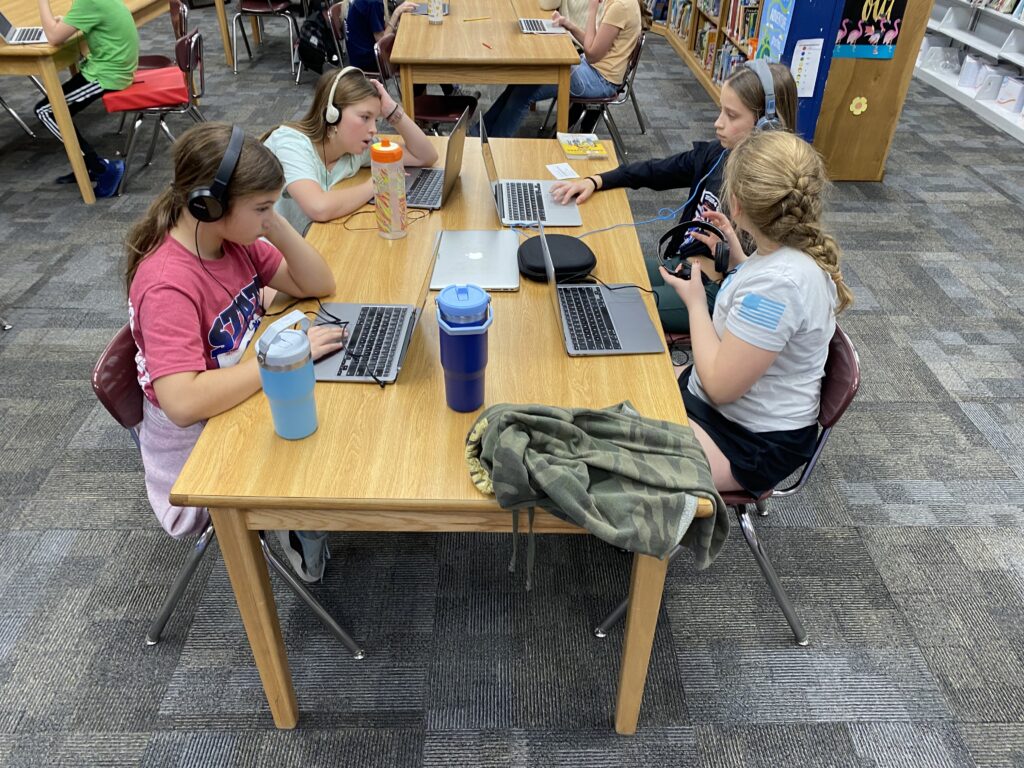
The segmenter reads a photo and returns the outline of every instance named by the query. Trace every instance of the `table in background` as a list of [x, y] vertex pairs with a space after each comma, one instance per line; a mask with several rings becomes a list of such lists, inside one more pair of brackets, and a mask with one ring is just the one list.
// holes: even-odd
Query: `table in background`
[[[85, 40], [79, 33], [58, 47], [46, 43], [35, 45], [8, 45], [0, 40], [0, 75], [38, 76], [42, 81], [53, 110], [53, 115], [62, 135], [64, 146], [84, 202], [92, 205], [95, 201], [95, 195], [64, 95], [58, 71], [76, 65], [81, 57], [80, 49]], [[14, 26], [39, 26], [40, 22], [37, 0], [5, 0], [4, 13]], [[138, 27], [169, 11], [167, 0], [124, 0]], [[51, 0], [51, 9], [55, 16], [64, 16], [71, 7], [72, 0]]]
[[[272, 529], [427, 532], [511, 532], [511, 515], [473, 486], [464, 458], [465, 437], [480, 412], [460, 414], [446, 408], [433, 294], [429, 294], [398, 382], [383, 389], [373, 384], [318, 383], [315, 391], [320, 428], [304, 441], [285, 441], [274, 434], [268, 402], [262, 392], [208, 423], [170, 495], [175, 504], [209, 506], [240, 611], [276, 725], [288, 729], [298, 724], [297, 704], [268, 574], [256, 531]], [[645, 416], [685, 423], [685, 413], [668, 354], [569, 358], [545, 286], [525, 279], [519, 293], [493, 293], [494, 320], [490, 330], [485, 406], [503, 402], [542, 403], [567, 407], [604, 407], [628, 399]], [[477, 139], [468, 139], [461, 178], [442, 210], [411, 224], [407, 238], [388, 242], [372, 231], [347, 231], [341, 222], [313, 226], [308, 237], [329, 262], [338, 286], [334, 301], [415, 304], [431, 272], [435, 237], [439, 229], [496, 229], [497, 221]], [[618, 733], [635, 733], [668, 561], [635, 555], [615, 717]], [[597, 274], [606, 281], [648, 283], [635, 229], [622, 228], [587, 238], [598, 257]], [[545, 164], [563, 159], [556, 141], [493, 140], [498, 171], [506, 176], [542, 178]], [[632, 219], [624, 190], [612, 190], [596, 196], [581, 208], [585, 229]], [[539, 510], [533, 529], [539, 533], [585, 533], [582, 529]], [[577, 162], [583, 174], [608, 170], [614, 160]], [[372, 213], [350, 219], [349, 227], [374, 227]], [[656, 323], [656, 307], [647, 295], [648, 312]], [[702, 501], [699, 515], [711, 514], [711, 505]], [[434, 138], [443, 155], [444, 139]]]
[[[541, 11], [535, 0], [451, 0], [449, 14], [440, 25], [431, 25], [425, 15], [404, 14], [399, 25], [391, 59], [399, 68], [402, 87], [403, 107], [410, 117], [414, 116], [413, 84], [468, 83], [495, 84], [554, 84], [558, 86], [557, 111], [557, 131], [568, 131], [570, 68], [579, 63], [580, 58], [570, 35], [539, 35], [523, 34], [518, 27], [518, 18], [548, 18], [551, 12]], [[463, 21], [480, 17], [488, 17], [478, 21]]]

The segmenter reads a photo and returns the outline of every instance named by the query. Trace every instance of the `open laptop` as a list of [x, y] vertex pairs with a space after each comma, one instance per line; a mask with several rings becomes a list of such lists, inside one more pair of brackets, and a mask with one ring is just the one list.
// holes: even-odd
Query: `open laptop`
[[490, 291], [517, 291], [520, 286], [520, 276], [517, 257], [519, 244], [519, 234], [507, 229], [499, 230], [460, 231], [448, 230], [440, 232], [435, 243], [435, 261], [430, 286], [430, 290], [439, 290], [453, 284], [473, 284]]
[[461, 172], [464, 144], [469, 122], [469, 108], [467, 107], [460, 117], [448, 138], [444, 168], [406, 168], [406, 198], [408, 207], [436, 210], [440, 208], [455, 184]]
[[569, 227], [582, 225], [582, 220], [575, 199], [564, 205], [555, 201], [551, 194], [552, 180], [503, 180], [498, 177], [483, 118], [479, 122], [483, 160], [501, 223], [507, 226], [533, 225], [540, 221], [549, 226]]
[[315, 324], [345, 325], [349, 334], [344, 348], [316, 362], [314, 367], [316, 381], [327, 381], [387, 384], [395, 382], [402, 368], [418, 322], [422, 315], [427, 296], [427, 276], [425, 275], [420, 291], [418, 305], [388, 304], [323, 303]]
[[20, 45], [46, 43], [47, 41], [43, 30], [41, 26], [29, 27], [14, 27], [4, 14], [0, 11], [0, 36], [8, 45]]
[[527, 34], [565, 34], [569, 31], [564, 27], [556, 25], [549, 19], [529, 18], [519, 18], [519, 24], [521, 32]]
[[665, 351], [664, 339], [654, 327], [639, 291], [635, 286], [600, 285], [556, 283], [554, 265], [541, 222], [539, 232], [548, 286], [556, 318], [560, 324], [567, 353], [572, 356], [597, 356], [659, 353]]

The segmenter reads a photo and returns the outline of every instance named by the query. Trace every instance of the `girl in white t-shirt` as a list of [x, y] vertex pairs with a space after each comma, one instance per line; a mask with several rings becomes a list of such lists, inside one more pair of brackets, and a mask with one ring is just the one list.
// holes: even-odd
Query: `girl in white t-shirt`
[[707, 218], [727, 235], [732, 255], [730, 271], [717, 297], [713, 319], [709, 314], [697, 261], [688, 280], [661, 270], [662, 277], [675, 289], [689, 311], [694, 364], [679, 379], [690, 422], [709, 459], [716, 487], [722, 491], [742, 489], [757, 495], [773, 487], [810, 459], [817, 435], [821, 380], [837, 313], [852, 304], [853, 297], [839, 270], [840, 248], [821, 225], [823, 197], [828, 178], [818, 152], [794, 134], [772, 131], [752, 135], [732, 151], [725, 164], [725, 194], [736, 225], [753, 237], [757, 250], [747, 257], [726, 215], [710, 212]]
[[379, 82], [368, 78], [357, 67], [346, 67], [341, 70], [327, 72], [319, 79], [309, 110], [301, 120], [283, 124], [262, 137], [265, 143], [281, 162], [285, 176], [285, 190], [275, 208], [303, 235], [313, 221], [324, 222], [349, 214], [367, 203], [373, 196], [372, 181], [340, 189], [331, 189], [335, 184], [356, 174], [360, 168], [370, 166], [370, 148], [377, 134], [377, 117], [382, 116], [404, 139], [403, 163], [408, 166], [431, 166], [437, 161], [438, 153], [417, 124], [410, 119]]

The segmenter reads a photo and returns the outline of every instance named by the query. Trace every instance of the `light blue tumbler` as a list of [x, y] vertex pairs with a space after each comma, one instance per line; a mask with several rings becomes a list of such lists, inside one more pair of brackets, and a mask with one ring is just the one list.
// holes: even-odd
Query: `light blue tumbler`
[[[315, 377], [310, 345], [306, 331], [311, 323], [302, 312], [295, 310], [272, 324], [257, 341], [257, 357], [262, 385], [270, 404], [275, 432], [284, 439], [295, 440], [304, 438], [316, 431], [318, 425], [314, 393]], [[299, 323], [299, 331], [291, 328]]]

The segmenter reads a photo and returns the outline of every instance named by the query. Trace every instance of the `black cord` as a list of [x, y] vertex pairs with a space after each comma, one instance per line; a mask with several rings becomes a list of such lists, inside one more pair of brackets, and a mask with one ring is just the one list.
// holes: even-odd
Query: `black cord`
[[[346, 331], [350, 322], [339, 318], [328, 310], [326, 308], [321, 301], [317, 297], [318, 310], [313, 310], [309, 311], [320, 321], [319, 325], [335, 325]], [[361, 346], [359, 350], [352, 350], [347, 343], [344, 348], [340, 350], [343, 354], [339, 368], [349, 357], [358, 360], [365, 355], [365, 351]], [[382, 389], [386, 387], [386, 382], [381, 381], [372, 371], [366, 370], [369, 375]]]
[[636, 284], [625, 284], [613, 286], [610, 286], [595, 275], [591, 274], [588, 276], [595, 280], [608, 290], [611, 291], [621, 290], [627, 288], [635, 288], [641, 291], [649, 293], [653, 296], [656, 308], [660, 310], [659, 297], [658, 293], [652, 289], [643, 288], [643, 287]]

